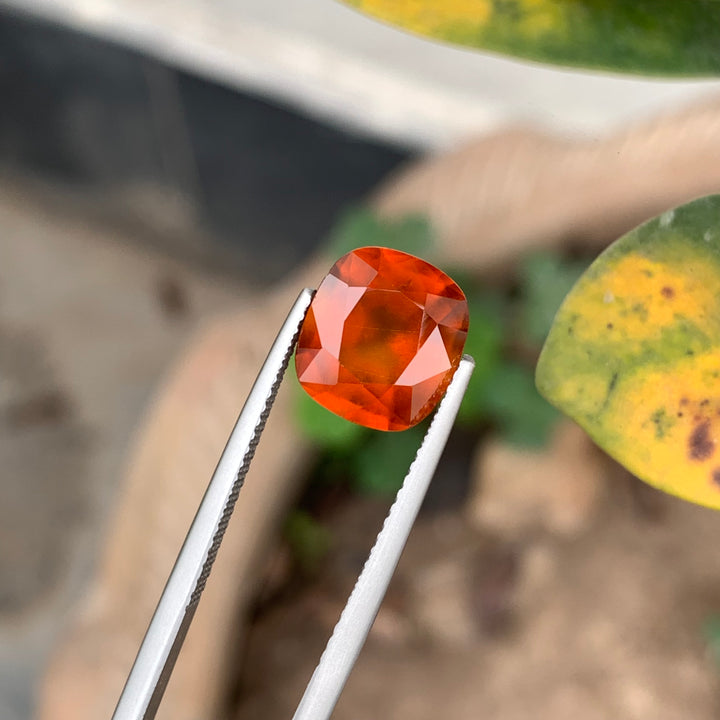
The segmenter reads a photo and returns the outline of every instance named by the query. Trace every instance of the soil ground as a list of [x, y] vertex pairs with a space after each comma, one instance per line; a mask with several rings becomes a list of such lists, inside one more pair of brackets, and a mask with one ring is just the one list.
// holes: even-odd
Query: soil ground
[[[422, 516], [416, 525], [388, 597], [333, 717], [339, 720], [370, 718], [429, 720], [442, 716], [453, 720], [551, 718], [555, 720], [715, 719], [720, 711], [718, 668], [707, 643], [706, 624], [720, 609], [719, 520], [715, 513], [654, 492], [608, 461], [608, 484], [611, 491], [592, 526], [571, 541], [540, 534], [510, 544], [470, 530], [458, 512]], [[335, 546], [320, 576], [302, 591], [261, 611], [253, 624], [243, 668], [238, 720], [268, 720], [291, 717], [387, 509], [377, 501], [355, 500], [330, 521]]]

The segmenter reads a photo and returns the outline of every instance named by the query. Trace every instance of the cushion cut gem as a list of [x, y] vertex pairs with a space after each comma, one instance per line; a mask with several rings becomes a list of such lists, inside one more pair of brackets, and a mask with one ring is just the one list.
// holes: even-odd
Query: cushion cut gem
[[295, 357], [297, 374], [301, 385], [317, 402], [346, 419], [375, 429], [395, 431], [407, 429], [424, 419], [440, 400], [461, 358], [469, 323], [467, 302], [461, 289], [445, 274], [425, 261], [403, 252], [379, 247], [367, 247], [354, 250], [337, 261], [318, 288], [300, 332]]

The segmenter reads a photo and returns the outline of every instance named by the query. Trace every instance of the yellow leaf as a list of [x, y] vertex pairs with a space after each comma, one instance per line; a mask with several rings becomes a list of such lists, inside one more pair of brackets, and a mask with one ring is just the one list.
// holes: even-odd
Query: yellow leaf
[[700, 75], [717, 74], [720, 70], [720, 2], [666, 0], [344, 0], [349, 4], [377, 18], [415, 33], [448, 42], [549, 63], [666, 75]]
[[720, 509], [720, 195], [699, 200], [667, 213], [634, 230], [605, 251], [584, 274], [560, 307], [538, 363], [536, 381], [542, 395], [578, 422], [598, 444], [640, 478], [668, 492], [704, 505]]

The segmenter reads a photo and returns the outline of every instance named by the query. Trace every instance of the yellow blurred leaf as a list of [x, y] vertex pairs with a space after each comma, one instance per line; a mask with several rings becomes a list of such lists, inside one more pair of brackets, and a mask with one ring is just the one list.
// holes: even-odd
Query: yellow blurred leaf
[[720, 508], [720, 196], [711, 196], [670, 211], [632, 231], [605, 251], [579, 280], [559, 310], [539, 360], [536, 378], [539, 391], [552, 403], [576, 420], [602, 448], [642, 479], [670, 493], [709, 507]]
[[344, 0], [349, 4], [377, 18], [419, 34], [448, 42], [545, 62], [630, 72], [672, 75], [700, 75], [717, 74], [720, 69], [720, 4], [715, 0], [576, 0]]

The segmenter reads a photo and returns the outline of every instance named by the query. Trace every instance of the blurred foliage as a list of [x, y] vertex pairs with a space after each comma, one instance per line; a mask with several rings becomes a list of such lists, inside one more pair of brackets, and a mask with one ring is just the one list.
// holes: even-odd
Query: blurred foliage
[[552, 431], [560, 413], [542, 398], [536, 389], [532, 370], [525, 365], [516, 362], [506, 361], [499, 365], [486, 385], [483, 408], [488, 416], [497, 426], [501, 433], [508, 442], [523, 447], [542, 447], [548, 442]]
[[525, 295], [520, 312], [521, 331], [525, 338], [538, 346], [543, 343], [549, 332], [556, 312], [563, 300], [587, 267], [588, 262], [566, 260], [556, 253], [548, 251], [539, 251], [527, 256], [520, 264], [520, 281]]
[[396, 249], [417, 256], [424, 256], [431, 250], [433, 243], [433, 232], [429, 221], [425, 216], [410, 214], [396, 220], [381, 220], [369, 209], [361, 207], [347, 209], [331, 231], [327, 249], [329, 256], [339, 258], [358, 247], [378, 246]]
[[466, 292], [469, 308], [470, 326], [464, 352], [474, 357], [476, 365], [458, 416], [459, 421], [467, 427], [481, 423], [486, 416], [485, 405], [487, 388], [502, 362], [507, 323], [509, 319], [506, 304], [498, 293], [483, 292], [472, 278], [460, 278], [457, 273], [453, 273], [454, 278]]
[[[459, 421], [464, 427], [480, 433], [490, 429], [497, 431], [508, 441], [519, 446], [538, 447], [546, 443], [559, 416], [558, 412], [540, 396], [535, 387], [533, 364], [564, 295], [588, 264], [564, 259], [558, 253], [538, 252], [528, 256], [519, 264], [516, 293], [509, 288], [491, 288], [462, 269], [449, 273], [466, 292], [470, 310], [470, 326], [465, 351], [475, 359], [476, 368], [460, 410]], [[296, 419], [304, 434], [323, 451], [317, 482], [348, 481], [359, 492], [386, 495], [394, 495], [405, 476], [427, 428], [427, 422], [401, 433], [386, 433], [369, 430], [332, 414], [301, 390], [297, 383]], [[372, 245], [391, 247], [422, 256], [431, 251], [432, 230], [426, 218], [413, 216], [390, 222], [379, 219], [367, 209], [349, 211], [343, 216], [331, 234], [331, 252], [338, 257], [356, 247]]]
[[364, 493], [393, 496], [399, 489], [426, 432], [428, 423], [424, 422], [402, 432], [390, 433], [371, 431], [366, 441], [351, 458], [351, 467], [355, 480], [356, 489]]
[[706, 644], [713, 661], [720, 667], [720, 615], [713, 615], [705, 621], [703, 628], [703, 632]]
[[344, 450], [360, 444], [365, 436], [364, 428], [330, 412], [304, 392], [297, 382], [299, 393], [295, 408], [296, 421], [306, 437], [327, 450]]
[[547, 63], [656, 75], [716, 75], [720, 70], [720, 1], [710, 0], [443, 0], [345, 0], [351, 5], [375, 17], [418, 34], [457, 44]]
[[285, 524], [284, 536], [287, 543], [299, 568], [305, 573], [310, 574], [316, 572], [320, 564], [330, 549], [331, 535], [327, 529], [308, 513], [302, 510], [294, 509], [289, 514]]

